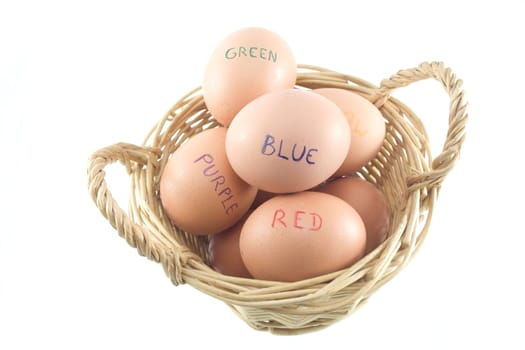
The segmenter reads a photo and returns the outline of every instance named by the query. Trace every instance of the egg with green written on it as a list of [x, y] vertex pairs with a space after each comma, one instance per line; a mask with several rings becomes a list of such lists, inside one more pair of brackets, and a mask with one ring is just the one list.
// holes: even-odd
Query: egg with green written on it
[[240, 109], [257, 97], [269, 92], [293, 87], [295, 83], [297, 66], [291, 49], [283, 39], [272, 31], [262, 28], [253, 27], [241, 29], [232, 33], [220, 42], [212, 53], [205, 70], [202, 87], [204, 100], [207, 108], [215, 118], [224, 126], [228, 126]]

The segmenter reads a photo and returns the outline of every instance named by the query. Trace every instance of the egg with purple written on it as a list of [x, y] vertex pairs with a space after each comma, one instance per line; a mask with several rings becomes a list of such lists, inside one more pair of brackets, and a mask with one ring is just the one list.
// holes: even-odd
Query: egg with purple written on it
[[297, 69], [295, 59], [291, 50], [285, 41], [275, 33], [266, 29], [253, 27], [241, 29], [232, 33], [221, 42], [212, 53], [205, 71], [202, 87], [205, 104], [215, 119], [225, 126], [229, 125], [234, 117], [244, 106], [257, 97], [269, 92], [293, 87], [296, 81]]
[[172, 154], [165, 166], [160, 181], [160, 199], [165, 212], [172, 222], [180, 228], [190, 233], [201, 235], [218, 233], [235, 224], [249, 209], [257, 192], [256, 188], [246, 183], [236, 175], [227, 160], [224, 146], [226, 134], [226, 128], [216, 128], [206, 130], [192, 137]]

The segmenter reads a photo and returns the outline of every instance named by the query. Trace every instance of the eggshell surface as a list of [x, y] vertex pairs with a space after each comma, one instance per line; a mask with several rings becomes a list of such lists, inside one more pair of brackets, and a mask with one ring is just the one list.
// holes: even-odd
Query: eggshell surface
[[357, 212], [344, 201], [334, 196], [323, 193], [307, 191], [293, 194], [276, 196], [262, 204], [249, 216], [242, 229], [240, 239], [240, 248], [241, 256], [249, 272], [257, 279], [280, 281], [296, 281], [336, 271], [350, 266], [363, 255], [366, 243], [365, 227]]
[[364, 166], [376, 156], [380, 149], [384, 140], [386, 129], [385, 122], [381, 113], [371, 102], [356, 93], [347, 90], [335, 88], [320, 88], [312, 91], [327, 98], [336, 104], [343, 112], [351, 128], [351, 133], [352, 145], [343, 163], [334, 175], [337, 176], [352, 174]]
[[210, 241], [208, 246], [209, 260], [214, 269], [222, 274], [239, 277], [250, 278], [252, 277], [246, 268], [240, 254], [239, 243], [240, 233], [248, 214], [247, 214], [233, 226], [222, 232], [211, 236]]
[[386, 200], [382, 192], [371, 183], [358, 177], [350, 177], [348, 178], [341, 178], [333, 181], [324, 186], [320, 187], [316, 190], [339, 197], [353, 207], [360, 215], [365, 225], [367, 237], [366, 253], [370, 252], [382, 243], [386, 238], [389, 230], [390, 214]]
[[204, 100], [209, 111], [222, 125], [228, 126], [236, 114], [249, 102], [259, 96], [269, 92], [293, 87], [295, 83], [297, 66], [291, 49], [283, 39], [273, 32], [263, 28], [244, 28], [230, 34], [217, 46], [211, 55], [205, 71], [202, 87]]
[[347, 155], [350, 144], [350, 128], [341, 110], [333, 103], [320, 95], [309, 91], [290, 89], [266, 94], [252, 101], [241, 110], [228, 128], [226, 140], [226, 150], [229, 161], [236, 173], [248, 183], [266, 192], [279, 193], [291, 193], [309, 189], [328, 179], [340, 166]]
[[252, 203], [257, 191], [255, 187], [249, 185], [237, 176], [228, 162], [224, 146], [226, 134], [226, 128], [215, 128], [206, 130], [194, 136], [175, 151], [168, 160], [163, 171], [160, 182], [160, 196], [162, 205], [167, 215], [175, 225], [188, 232], [195, 234], [211, 234], [220, 232], [233, 225], [247, 212]]

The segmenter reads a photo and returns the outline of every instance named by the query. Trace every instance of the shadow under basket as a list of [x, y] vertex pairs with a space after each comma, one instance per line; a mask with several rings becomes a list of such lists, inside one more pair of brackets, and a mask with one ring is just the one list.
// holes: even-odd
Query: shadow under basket
[[[378, 186], [384, 193], [391, 212], [390, 231], [386, 241], [351, 267], [340, 271], [297, 282], [276, 282], [225, 276], [213, 270], [208, 264], [207, 237], [188, 234], [172, 225], [162, 209], [159, 196], [160, 176], [171, 153], [193, 135], [219, 125], [206, 108], [200, 88], [195, 89], [179, 100], [151, 130], [142, 146], [120, 143], [98, 150], [90, 158], [88, 164], [88, 185], [90, 194], [102, 214], [126, 241], [142, 255], [161, 264], [174, 285], [186, 283], [207, 294], [226, 303], [238, 316], [255, 329], [287, 334], [307, 332], [325, 327], [349, 315], [368, 300], [374, 292], [398, 273], [412, 258], [424, 240], [429, 228], [435, 202], [443, 180], [455, 164], [465, 137], [465, 126], [468, 116], [461, 80], [440, 62], [426, 62], [413, 69], [402, 70], [382, 82], [378, 87], [361, 79], [322, 68], [304, 65], [298, 66], [297, 87], [309, 89], [331, 87], [351, 90], [368, 99], [378, 107], [386, 121], [387, 131], [383, 146], [376, 158], [359, 171], [359, 175]], [[427, 133], [421, 121], [405, 104], [390, 96], [393, 90], [427, 78], [433, 78], [443, 86], [450, 98], [448, 122], [449, 126], [442, 153], [432, 159]], [[107, 165], [119, 160], [126, 168], [131, 180], [129, 211], [123, 211], [113, 198], [107, 186], [104, 169]]]

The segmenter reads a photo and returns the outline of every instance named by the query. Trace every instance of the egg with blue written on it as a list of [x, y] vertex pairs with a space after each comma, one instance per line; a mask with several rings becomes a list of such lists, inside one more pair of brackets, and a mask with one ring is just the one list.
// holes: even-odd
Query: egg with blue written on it
[[180, 228], [190, 233], [201, 235], [218, 233], [235, 224], [249, 209], [257, 192], [256, 188], [246, 183], [236, 175], [227, 160], [224, 146], [226, 134], [226, 128], [215, 128], [206, 130], [192, 137], [175, 151], [168, 160], [162, 173], [160, 181], [160, 199], [165, 212], [172, 222]]
[[294, 89], [289, 89], [265, 94], [252, 101], [239, 112], [228, 128], [226, 140], [226, 152], [233, 169], [246, 182], [266, 192], [279, 193], [289, 193], [303, 191], [318, 185], [331, 176], [340, 166], [347, 155], [350, 144], [350, 127], [342, 112], [333, 102], [313, 92]]
[[307, 191], [298, 193], [276, 196], [263, 203], [248, 217], [241, 231], [239, 246], [242, 259], [251, 275], [258, 279], [278, 281], [297, 281], [336, 271], [350, 266], [362, 257], [365, 251], [366, 237], [364, 224], [357, 212], [343, 200], [325, 193]]
[[212, 53], [205, 70], [202, 87], [204, 100], [208, 110], [222, 125], [227, 126], [243, 106], [259, 96], [269, 92], [293, 87], [296, 81], [297, 69], [295, 59], [290, 48], [282, 38], [273, 32], [263, 28], [243, 28], [232, 33], [220, 42]]

